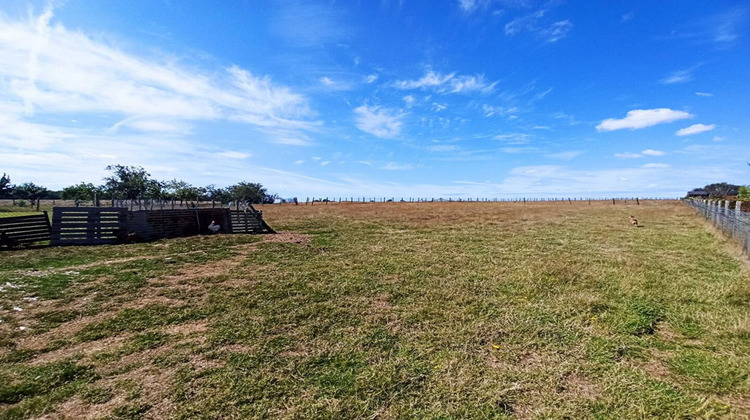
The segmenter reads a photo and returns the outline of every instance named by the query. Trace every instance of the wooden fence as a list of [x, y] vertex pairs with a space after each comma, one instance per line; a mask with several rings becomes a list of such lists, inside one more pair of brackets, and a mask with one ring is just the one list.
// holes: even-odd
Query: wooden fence
[[55, 207], [53, 213], [50, 244], [55, 246], [70, 245], [90, 245], [111, 244], [135, 240], [151, 241], [168, 238], [183, 237], [209, 233], [208, 226], [213, 221], [221, 227], [220, 232], [227, 233], [248, 233], [259, 234], [276, 232], [262, 219], [262, 213], [251, 207], [247, 210], [241, 211], [218, 208], [171, 210], [153, 210], [130, 211], [124, 208], [60, 207]]
[[55, 246], [64, 245], [89, 245], [112, 244], [119, 242], [118, 235], [127, 230], [127, 209], [110, 208], [56, 207], [53, 211], [51, 245]]
[[230, 211], [230, 221], [229, 225], [230, 233], [277, 233], [262, 219], [262, 212], [255, 210], [251, 205], [249, 209], [243, 210], [234, 210]]
[[27, 244], [31, 243], [49, 241], [50, 239], [51, 226], [49, 221], [47, 211], [40, 214], [2, 218], [0, 218], [0, 246], [4, 246], [11, 247], [17, 244]]

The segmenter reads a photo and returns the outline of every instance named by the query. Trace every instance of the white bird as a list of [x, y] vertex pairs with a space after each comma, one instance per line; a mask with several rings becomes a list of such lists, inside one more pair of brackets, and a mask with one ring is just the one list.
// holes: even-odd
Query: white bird
[[216, 222], [212, 220], [210, 224], [208, 226], [208, 230], [213, 234], [218, 233], [220, 229], [220, 225], [215, 223]]

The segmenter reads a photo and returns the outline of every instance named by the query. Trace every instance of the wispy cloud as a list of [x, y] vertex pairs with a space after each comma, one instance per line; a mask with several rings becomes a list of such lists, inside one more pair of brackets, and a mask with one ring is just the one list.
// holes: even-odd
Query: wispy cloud
[[571, 160], [579, 156], [585, 152], [582, 151], [564, 151], [566, 152], [561, 152], [548, 154], [546, 155], [548, 158], [560, 160]]
[[431, 145], [433, 146], [428, 146], [426, 149], [432, 152], [454, 152], [460, 150], [460, 147], [455, 145]]
[[356, 127], [361, 130], [380, 138], [393, 138], [400, 134], [402, 126], [402, 119], [404, 115], [400, 110], [384, 108], [377, 106], [362, 105], [354, 110]]
[[731, 43], [737, 40], [740, 36], [740, 27], [747, 22], [747, 9], [744, 7], [736, 7], [713, 17], [710, 21], [709, 25], [711, 25], [713, 30], [713, 38], [715, 42], [722, 43]]
[[639, 153], [626, 152], [624, 153], [615, 153], [614, 156], [618, 158], [632, 159], [633, 158], [640, 158], [646, 156], [661, 156], [665, 155], [665, 152], [651, 149], [646, 149]]
[[642, 168], [661, 169], [670, 167], [670, 165], [662, 163], [650, 163], [642, 165]]
[[699, 19], [699, 20], [687, 23], [681, 30], [674, 31], [666, 38], [683, 39], [687, 39], [699, 43], [710, 43], [715, 45], [720, 48], [728, 48], [734, 46], [742, 36], [743, 28], [747, 25], [748, 19], [748, 6], [737, 6], [725, 10], [719, 13]]
[[502, 141], [507, 144], [516, 145], [526, 144], [530, 142], [530, 135], [525, 133], [505, 133], [507, 134], [502, 134], [494, 136], [493, 139]]
[[684, 136], [697, 134], [710, 131], [716, 128], [714, 124], [707, 125], [703, 124], [695, 124], [688, 127], [678, 130], [676, 133], [677, 136]]
[[346, 39], [350, 32], [345, 19], [340, 10], [332, 5], [319, 4], [314, 2], [298, 0], [275, 3], [282, 6], [274, 9], [278, 12], [271, 22], [271, 28], [279, 37], [296, 46], [309, 47], [319, 47]]
[[370, 75], [365, 76], [364, 80], [366, 84], [371, 84], [378, 80], [378, 75], [374, 74], [370, 74]]
[[432, 90], [439, 93], [489, 93], [493, 91], [497, 82], [490, 83], [484, 80], [484, 75], [475, 75], [471, 76], [465, 75], [456, 75], [456, 73], [442, 74], [429, 70], [422, 78], [415, 80], [403, 80], [395, 82], [395, 87], [406, 90], [413, 89], [417, 89]]
[[625, 152], [623, 153], [615, 153], [614, 156], [618, 158], [630, 159], [639, 158], [643, 157], [643, 155], [639, 153]]
[[482, 104], [482, 108], [485, 117], [500, 116], [511, 115], [519, 112], [519, 108], [515, 106], [506, 107], [502, 106], [494, 106], [486, 104]]
[[411, 164], [402, 164], [391, 162], [390, 162], [381, 168], [383, 169], [391, 171], [400, 171], [411, 170], [415, 167]]
[[695, 92], [695, 95], [703, 97], [713, 97], [714, 95], [712, 93], [700, 92]]
[[622, 15], [620, 19], [621, 24], [622, 23], [627, 22], [631, 20], [635, 17], [635, 12], [631, 11], [627, 13]]
[[649, 156], [661, 156], [665, 155], [665, 152], [651, 149], [647, 149], [640, 152], [644, 155]]
[[639, 129], [661, 124], [694, 117], [693, 115], [683, 111], [679, 111], [666, 108], [659, 108], [657, 109], [650, 109], [644, 110], [642, 109], [632, 110], [628, 112], [625, 118], [621, 119], [606, 119], [596, 126], [597, 131], [601, 132], [606, 131], [610, 131], [624, 129]]
[[516, 35], [525, 32], [531, 33], [548, 43], [554, 43], [567, 36], [569, 32], [573, 29], [573, 24], [568, 20], [563, 20], [551, 23], [545, 22], [544, 18], [548, 11], [547, 9], [541, 9], [531, 14], [517, 18], [507, 23], [504, 27], [504, 31], [506, 35]]
[[221, 152], [217, 153], [217, 155], [223, 157], [231, 159], [238, 159], [240, 160], [249, 158], [253, 155], [249, 153], [240, 152], [236, 151], [223, 151], [225, 152]]
[[665, 84], [675, 84], [688, 82], [693, 80], [693, 73], [697, 67], [692, 67], [692, 68], [675, 71], [660, 81]]
[[238, 66], [231, 66], [220, 72], [205, 76], [193, 68], [181, 67], [168, 57], [140, 57], [88, 37], [80, 32], [67, 30], [63, 25], [50, 26], [52, 11], [48, 10], [34, 22], [9, 20], [0, 16], [3, 34], [0, 38], [0, 81], [0, 92], [9, 100], [19, 100], [26, 104], [27, 113], [43, 114], [68, 113], [88, 113], [120, 116], [124, 120], [134, 116], [125, 125], [143, 131], [173, 131], [186, 128], [179, 121], [204, 120], [223, 120], [240, 122], [264, 129], [296, 131], [314, 129], [319, 123], [310, 119], [316, 114], [309, 107], [307, 98], [288, 87], [275, 83], [267, 76], [257, 76]]

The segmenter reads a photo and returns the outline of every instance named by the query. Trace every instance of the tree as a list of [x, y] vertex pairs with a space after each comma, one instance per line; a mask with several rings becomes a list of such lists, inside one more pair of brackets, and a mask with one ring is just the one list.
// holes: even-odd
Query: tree
[[241, 202], [247, 202], [255, 204], [262, 203], [267, 193], [266, 189], [259, 183], [251, 183], [243, 181], [235, 185], [228, 187], [232, 199]]
[[163, 183], [167, 197], [180, 200], [180, 202], [193, 200], [198, 201], [206, 194], [206, 189], [202, 187], [197, 187], [181, 180], [174, 179]]
[[709, 194], [709, 198], [723, 198], [727, 196], [733, 196], [738, 195], [739, 191], [739, 186], [731, 184], [724, 182], [706, 185], [704, 188]]
[[118, 165], [109, 165], [105, 169], [114, 172], [111, 176], [104, 178], [105, 183], [103, 187], [105, 191], [114, 197], [129, 199], [135, 199], [151, 197], [157, 198], [161, 196], [162, 185], [159, 182], [150, 178], [150, 175], [143, 167]]
[[10, 178], [7, 174], [3, 173], [2, 177], [0, 177], [0, 198], [11, 198], [13, 193], [13, 186], [10, 182]]
[[27, 182], [22, 184], [15, 187], [14, 190], [13, 197], [17, 199], [26, 199], [30, 200], [34, 204], [39, 198], [44, 198], [50, 194], [50, 190], [42, 186], [39, 186], [31, 182]]
[[229, 203], [232, 199], [232, 195], [228, 188], [218, 188], [213, 185], [208, 185], [205, 189], [205, 194], [208, 199], [213, 201], [217, 201], [223, 204]]
[[63, 189], [61, 195], [63, 200], [88, 201], [93, 201], [96, 194], [101, 194], [101, 188], [91, 183], [86, 183], [82, 182], [76, 185], [69, 186]]
[[750, 186], [740, 186], [739, 191], [738, 198], [742, 200], [750, 200]]

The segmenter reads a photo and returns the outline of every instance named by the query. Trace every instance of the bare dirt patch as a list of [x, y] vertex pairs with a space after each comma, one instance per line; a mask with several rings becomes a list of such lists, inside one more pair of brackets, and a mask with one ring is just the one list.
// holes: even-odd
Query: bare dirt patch
[[262, 242], [277, 243], [287, 243], [306, 244], [310, 242], [310, 237], [309, 235], [291, 232], [280, 232], [282, 233], [264, 235]]

